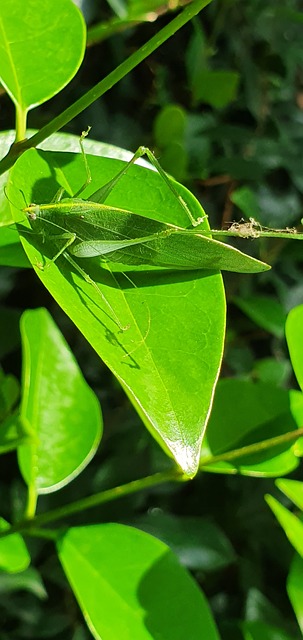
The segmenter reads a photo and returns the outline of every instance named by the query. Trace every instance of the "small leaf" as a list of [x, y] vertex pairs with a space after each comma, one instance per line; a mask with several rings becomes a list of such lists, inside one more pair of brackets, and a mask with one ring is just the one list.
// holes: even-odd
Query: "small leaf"
[[154, 133], [157, 146], [162, 149], [174, 141], [182, 142], [184, 137], [186, 122], [186, 111], [177, 105], [169, 104], [162, 109], [157, 116], [154, 123]]
[[[298, 394], [301, 399], [302, 394], [295, 391], [288, 392], [266, 383], [253, 383], [248, 381], [232, 379], [225, 379], [218, 382], [206, 437], [204, 441], [200, 463], [202, 470], [220, 473], [239, 473], [244, 475], [261, 476], [274, 476], [287, 474], [298, 466], [298, 460], [293, 451], [294, 441], [287, 442], [245, 455], [240, 453], [233, 459], [224, 460], [224, 455], [247, 446], [253, 445], [271, 438], [282, 435], [297, 427], [292, 407]], [[211, 461], [212, 456], [222, 456], [222, 460]]]
[[232, 299], [240, 309], [259, 326], [279, 338], [284, 337], [284, 331], [286, 318], [286, 314], [281, 304], [275, 299], [268, 296], [251, 296], [249, 297], [236, 297]]
[[165, 638], [165, 640], [200, 640], [205, 637], [209, 640], [219, 640], [219, 636], [205, 597], [189, 574], [179, 564], [176, 558], [165, 544], [147, 534], [130, 527], [118, 524], [106, 524], [71, 528], [57, 543], [59, 557], [92, 634], [98, 640], [115, 640], [129, 637], [133, 640], [150, 640], [154, 638]]
[[276, 481], [276, 484], [281, 491], [301, 510], [303, 511], [303, 483], [295, 480], [282, 479]]
[[83, 378], [76, 362], [63, 337], [45, 309], [38, 309], [24, 312], [21, 321], [21, 328], [23, 347], [23, 368], [21, 417], [32, 439], [31, 443], [20, 447], [19, 452], [19, 463], [25, 482], [33, 487], [37, 493], [47, 493], [57, 490], [75, 478], [92, 458], [100, 441], [102, 430], [100, 407], [96, 397]]
[[194, 99], [196, 103], [204, 103], [209, 104], [215, 108], [220, 109], [225, 107], [236, 99], [240, 76], [238, 72], [232, 71], [214, 71], [205, 69], [201, 69], [195, 76], [194, 80], [193, 93]]
[[250, 217], [259, 218], [260, 210], [257, 197], [253, 190], [250, 187], [244, 186], [236, 189], [230, 194], [230, 199], [244, 214], [248, 218]]
[[298, 383], [303, 392], [303, 344], [302, 337], [303, 315], [303, 305], [299, 305], [291, 310], [287, 318], [285, 330], [286, 334], [286, 338], [292, 364]]
[[303, 635], [303, 607], [302, 586], [303, 564], [303, 558], [299, 554], [295, 554], [295, 555], [291, 563], [289, 573], [287, 579], [287, 592], [293, 608], [297, 618], [298, 623]]
[[[18, 533], [0, 539], [0, 568], [2, 571], [6, 571], [10, 573], [17, 573], [25, 570], [30, 563], [30, 557], [22, 537]], [[10, 527], [9, 523], [2, 518], [0, 518], [0, 531], [4, 531]]]
[[266, 495], [265, 498], [267, 503], [272, 510], [284, 531], [288, 539], [297, 552], [303, 557], [303, 522], [296, 516], [283, 506], [280, 502], [270, 495]]
[[1, 48], [0, 65], [0, 79], [14, 103], [21, 111], [26, 111], [46, 101], [67, 85], [78, 69], [83, 58], [85, 43], [85, 24], [81, 13], [71, 0], [42, 0], [32, 0], [25, 2], [21, 0], [6, 0], [0, 3], [0, 44]]
[[0, 426], [0, 454], [16, 449], [22, 444], [24, 444], [30, 440], [30, 439], [27, 433], [24, 429], [22, 424], [20, 420], [18, 412], [15, 412], [4, 420]]

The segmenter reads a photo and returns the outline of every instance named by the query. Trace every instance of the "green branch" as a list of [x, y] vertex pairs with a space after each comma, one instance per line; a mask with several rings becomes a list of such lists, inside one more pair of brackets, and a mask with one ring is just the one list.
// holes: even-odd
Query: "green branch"
[[6, 537], [15, 533], [23, 533], [32, 528], [38, 536], [37, 528], [46, 524], [66, 517], [100, 505], [155, 486], [167, 482], [173, 482], [185, 479], [179, 470], [175, 468], [169, 471], [160, 472], [153, 475], [118, 486], [112, 489], [107, 490], [58, 508], [43, 514], [19, 522], [9, 528], [0, 532], [0, 538]]
[[297, 440], [299, 437], [303, 436], [303, 427], [283, 434], [282, 435], [271, 438], [249, 445], [220, 454], [203, 458], [201, 458], [199, 468], [201, 470], [205, 467], [218, 462], [232, 462], [242, 457], [251, 455], [289, 442]]

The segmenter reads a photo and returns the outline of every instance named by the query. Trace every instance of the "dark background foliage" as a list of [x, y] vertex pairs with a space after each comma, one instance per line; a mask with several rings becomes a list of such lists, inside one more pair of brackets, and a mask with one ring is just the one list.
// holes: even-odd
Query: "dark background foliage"
[[[215, 0], [192, 23], [186, 26], [105, 96], [70, 124], [68, 131], [78, 134], [90, 124], [93, 138], [134, 150], [142, 143], [153, 149], [167, 171], [191, 188], [203, 204], [213, 229], [250, 215], [268, 227], [298, 226], [302, 215], [303, 175], [303, 76], [302, 17], [299, 0], [248, 0]], [[239, 620], [265, 620], [299, 638], [295, 618], [285, 592], [285, 582], [292, 550], [262, 498], [266, 492], [276, 493], [273, 480], [203, 473], [190, 484], [160, 487], [129, 497], [73, 518], [73, 523], [111, 521], [133, 523], [171, 543], [208, 597], [224, 640], [241, 638]], [[0, 284], [1, 303], [16, 311], [16, 323], [11, 325], [11, 344], [2, 345], [4, 371], [20, 375], [21, 358], [17, 324], [22, 308], [47, 306], [69, 342], [88, 381], [101, 399], [105, 422], [105, 434], [101, 450], [80, 477], [63, 490], [42, 499], [44, 510], [165, 468], [165, 458], [144, 428], [115, 380], [37, 281], [33, 272], [3, 269]], [[303, 300], [301, 244], [282, 240], [242, 241], [242, 248], [273, 265], [272, 271], [256, 276], [232, 274], [224, 278], [229, 305], [226, 349], [222, 375], [267, 381], [283, 386], [294, 386], [282, 329], [286, 313]], [[30, 540], [29, 546], [45, 587], [33, 569], [25, 585], [17, 574], [1, 581], [0, 638], [60, 638], [78, 640], [90, 638], [49, 542]], [[90, 88], [171, 19], [164, 7], [148, 7], [149, 16], [164, 13], [156, 19], [123, 29], [111, 6], [90, 2], [91, 19], [113, 24], [111, 37], [105, 29], [102, 40], [90, 45], [83, 65], [72, 83], [57, 97], [30, 114], [29, 127], [39, 128]], [[9, 519], [22, 509], [24, 492], [13, 453], [3, 456], [0, 471], [0, 512]], [[4, 130], [13, 127], [13, 109], [6, 95], [1, 96], [0, 127]], [[207, 561], [196, 552], [199, 546], [206, 551]], [[116, 3], [121, 16], [126, 5]], [[210, 553], [213, 538], [218, 547]]]

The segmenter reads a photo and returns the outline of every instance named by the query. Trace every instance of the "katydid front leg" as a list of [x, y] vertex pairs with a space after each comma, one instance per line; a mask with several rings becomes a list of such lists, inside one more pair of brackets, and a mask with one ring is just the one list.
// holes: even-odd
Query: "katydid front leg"
[[117, 325], [122, 332], [129, 328], [129, 325], [123, 326], [113, 308], [107, 300], [103, 293], [96, 283], [86, 272], [83, 268], [79, 266], [75, 260], [71, 256], [69, 252], [72, 248], [72, 246], [77, 238], [75, 233], [66, 232], [59, 235], [54, 236], [56, 242], [59, 240], [65, 240], [63, 245], [45, 266], [41, 263], [37, 263], [36, 267], [43, 271], [48, 268], [52, 264], [62, 255], [82, 277], [86, 282], [93, 286], [108, 308]]
[[77, 237], [75, 233], [66, 232], [61, 235], [57, 235], [53, 237], [57, 240], [65, 240], [65, 242], [58, 252], [53, 257], [49, 259], [49, 261], [45, 266], [41, 263], [37, 263], [37, 267], [41, 270], [44, 270], [50, 266], [51, 264], [56, 262], [56, 261], [60, 256], [61, 255], [65, 255], [66, 252], [69, 247], [73, 244]]

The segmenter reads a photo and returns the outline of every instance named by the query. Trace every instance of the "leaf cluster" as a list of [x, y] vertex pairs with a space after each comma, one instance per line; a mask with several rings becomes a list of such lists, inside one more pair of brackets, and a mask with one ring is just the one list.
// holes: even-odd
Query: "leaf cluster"
[[[3, 462], [0, 469], [0, 592], [1, 638], [116, 639], [298, 640], [302, 632], [302, 442], [303, 412], [301, 243], [282, 238], [239, 239], [221, 251], [236, 257], [240, 271], [262, 271], [259, 264], [270, 263], [274, 269], [257, 274], [228, 273], [223, 280], [219, 268], [193, 271], [160, 269], [158, 265], [103, 268], [98, 258], [88, 259], [85, 269], [104, 297], [60, 256], [52, 263], [54, 242], [48, 232], [35, 243], [24, 231], [20, 240], [11, 220], [24, 224], [24, 208], [31, 203], [50, 203], [61, 186], [71, 199], [85, 181], [85, 168], [79, 150], [79, 134], [91, 124], [94, 139], [84, 141], [93, 181], [82, 194], [84, 199], [116, 176], [139, 144], [151, 145], [166, 172], [192, 189], [195, 195], [177, 182], [174, 188], [197, 219], [205, 209], [212, 227], [219, 228], [243, 217], [268, 228], [298, 227], [302, 213], [301, 113], [302, 17], [298, 2], [222, 0], [165, 6], [157, 0], [85, 4], [83, 9], [88, 25], [86, 56], [84, 17], [70, 0], [4, 1], [0, 8], [3, 36], [0, 72], [5, 109], [15, 105], [15, 131], [0, 133], [2, 183], [0, 210], [1, 311], [0, 448]], [[146, 230], [156, 222], [187, 227], [183, 210], [159, 175], [146, 166], [134, 166], [117, 184], [105, 203], [146, 218]]]

